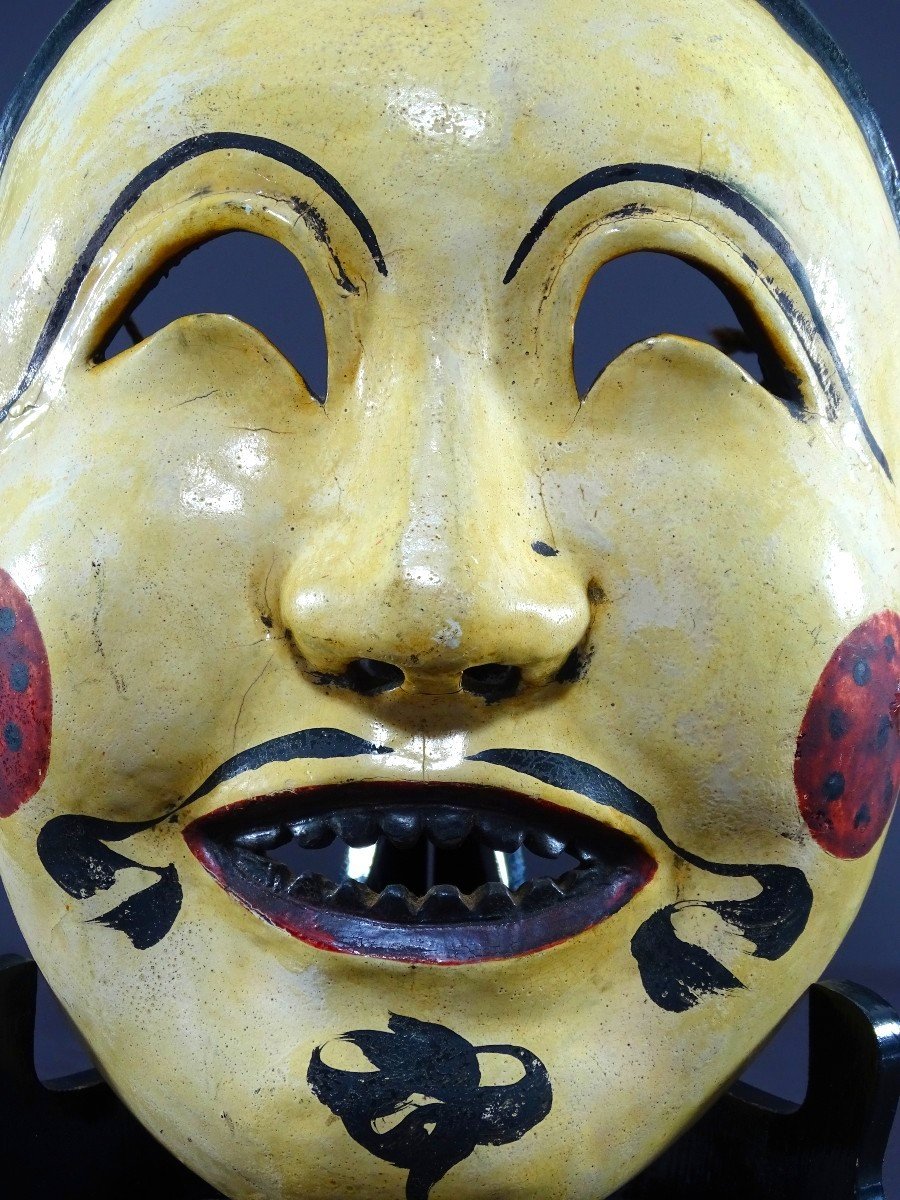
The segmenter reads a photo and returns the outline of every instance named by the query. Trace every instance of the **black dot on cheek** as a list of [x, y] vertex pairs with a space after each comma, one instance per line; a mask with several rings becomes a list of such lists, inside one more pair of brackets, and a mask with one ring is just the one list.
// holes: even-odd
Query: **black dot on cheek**
[[15, 662], [10, 670], [9, 677], [10, 686], [15, 693], [23, 693], [27, 690], [30, 680], [30, 673], [28, 665], [22, 662]]
[[15, 629], [16, 623], [16, 616], [13, 610], [8, 607], [0, 607], [0, 635], [8, 635]]
[[856, 661], [853, 667], [852, 673], [854, 681], [860, 687], [866, 686], [869, 682], [872, 674], [871, 667], [867, 659], [861, 658]]
[[828, 776], [823, 785], [822, 790], [824, 796], [827, 801], [834, 801], [839, 799], [843, 795], [845, 788], [845, 779], [842, 773], [838, 772], [834, 772]]
[[839, 740], [847, 733], [850, 727], [850, 721], [845, 711], [839, 708], [834, 708], [829, 715], [829, 728], [830, 734], [833, 740]]
[[891, 720], [890, 715], [886, 713], [881, 716], [876, 731], [874, 742], [874, 749], [879, 753], [884, 751], [887, 745], [891, 727]]
[[8, 748], [15, 753], [21, 750], [23, 739], [22, 732], [19, 726], [13, 722], [9, 722], [5, 727], [4, 732], [4, 740]]
[[855, 829], [868, 825], [871, 820], [871, 813], [869, 807], [864, 803], [856, 813], [853, 824]]

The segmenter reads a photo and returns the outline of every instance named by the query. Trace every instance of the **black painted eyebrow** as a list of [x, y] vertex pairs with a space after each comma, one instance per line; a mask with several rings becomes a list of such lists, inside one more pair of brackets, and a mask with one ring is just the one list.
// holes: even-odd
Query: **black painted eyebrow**
[[[858, 124], [880, 176], [897, 225], [900, 231], [900, 177], [878, 117], [857, 74], [826, 28], [802, 0], [757, 0], [801, 49], [812, 58], [832, 82]], [[111, 0], [76, 0], [47, 37], [9, 101], [0, 121], [0, 175], [3, 170], [13, 141], [44, 84], [72, 44], [110, 4]]]
[[[799, 47], [814, 60], [831, 81], [859, 126], [878, 171], [897, 226], [900, 231], [900, 175], [878, 117], [857, 73], [823, 24], [802, 0], [757, 0]], [[0, 175], [4, 169], [13, 141], [46, 81], [74, 42], [110, 4], [111, 0], [76, 0], [47, 37], [8, 102], [0, 120]]]
[[[694, 170], [653, 163], [610, 164], [594, 169], [560, 190], [545, 207], [519, 245], [503, 279], [505, 285], [513, 281], [532, 250], [558, 214], [585, 195], [626, 182], [669, 185], [713, 200], [738, 215], [757, 231], [785, 265], [802, 295], [812, 320], [813, 330], [827, 351], [869, 448], [888, 480], [893, 481], [890, 465], [869, 424], [817, 301], [807, 272], [786, 236], [765, 214], [742, 193], [716, 177]], [[820, 385], [828, 398], [828, 416], [835, 417], [839, 398], [827, 372], [806, 349], [807, 322], [789, 296], [778, 288], [771, 288], [773, 296], [797, 335]], [[744, 261], [758, 274], [758, 265], [744, 253]]]
[[0, 424], [9, 416], [10, 411], [31, 384], [47, 357], [99, 252], [116, 226], [137, 203], [151, 185], [192, 159], [220, 150], [240, 150], [256, 153], [289, 167], [308, 178], [337, 203], [357, 229], [380, 274], [387, 276], [387, 268], [374, 230], [352, 197], [330, 173], [312, 159], [291, 147], [271, 139], [234, 132], [211, 132], [187, 139], [171, 148], [135, 176], [118, 197], [78, 258], [51, 310], [23, 376], [11, 398], [0, 409]]

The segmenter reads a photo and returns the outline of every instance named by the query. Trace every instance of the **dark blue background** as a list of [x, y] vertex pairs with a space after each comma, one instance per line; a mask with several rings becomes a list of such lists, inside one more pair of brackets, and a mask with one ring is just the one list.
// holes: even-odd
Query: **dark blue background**
[[[236, 235], [225, 255], [208, 248], [183, 268], [184, 278], [147, 302], [138, 319], [145, 333], [183, 311], [232, 311], [260, 326], [289, 354], [318, 390], [324, 390], [323, 345], [319, 318], [305, 284], [283, 254], [245, 235]], [[580, 371], [587, 382], [615, 350], [646, 334], [663, 331], [703, 334], [713, 324], [728, 323], [727, 310], [719, 311], [706, 283], [682, 265], [653, 261], [638, 267], [619, 267], [616, 292], [619, 323], [611, 327], [608, 307], [602, 324], [585, 319], [579, 330]], [[900, 49], [900, 6], [896, 0], [812, 0], [810, 5], [824, 21], [861, 76], [893, 147], [900, 147], [900, 89], [898, 85], [898, 53]], [[869, 986], [900, 1006], [900, 956], [897, 933], [898, 859], [900, 821], [890, 833], [872, 889], [852, 930], [825, 976], [851, 979]], [[0, 102], [5, 101], [49, 30], [67, 9], [67, 0], [4, 0], [4, 35], [0, 49]], [[805, 1018], [802, 1011], [793, 1016], [746, 1074], [753, 1082], [799, 1100], [805, 1077]], [[82, 1053], [49, 996], [42, 995], [36, 1060], [44, 1078], [80, 1067]], [[24, 943], [0, 891], [0, 952], [25, 950]], [[900, 1137], [894, 1136], [887, 1175], [887, 1197], [900, 1197]], [[265, 289], [253, 284], [260, 277], [267, 279]], [[667, 306], [677, 279], [676, 299]]]

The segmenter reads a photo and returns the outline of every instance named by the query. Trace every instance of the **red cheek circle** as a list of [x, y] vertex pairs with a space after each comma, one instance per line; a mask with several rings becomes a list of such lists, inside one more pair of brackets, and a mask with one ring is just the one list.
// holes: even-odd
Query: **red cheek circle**
[[815, 840], [829, 853], [843, 859], [856, 859], [868, 853], [881, 837], [900, 793], [900, 723], [897, 704], [900, 699], [900, 616], [888, 610], [869, 619], [850, 634], [836, 650], [815, 687], [798, 736], [794, 772], [800, 810]]
[[34, 796], [43, 783], [49, 765], [52, 718], [52, 695], [49, 665], [43, 639], [33, 611], [25, 596], [8, 573], [0, 569], [0, 817], [8, 817]]

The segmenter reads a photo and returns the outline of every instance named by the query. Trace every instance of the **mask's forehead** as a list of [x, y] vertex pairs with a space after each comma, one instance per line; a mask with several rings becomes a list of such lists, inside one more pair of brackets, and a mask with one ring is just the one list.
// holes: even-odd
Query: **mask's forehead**
[[828, 76], [758, 0], [681, 0], [677, 7], [654, 0], [573, 0], [562, 6], [507, 1], [409, 2], [383, 7], [375, 23], [367, 0], [299, 7], [289, 0], [244, 7], [220, 0], [198, 6], [187, 0], [111, 0], [73, 43], [26, 120], [2, 184], [3, 285], [23, 300], [5, 328], [19, 364], [36, 332], [27, 292], [60, 286], [88, 235], [130, 179], [171, 147], [198, 132], [234, 130], [273, 138], [316, 158], [361, 203], [387, 254], [397, 247], [414, 253], [435, 272], [471, 280], [473, 270], [500, 279], [517, 244], [551, 196], [587, 171], [615, 162], [656, 163], [700, 170], [736, 186], [784, 230], [815, 285], [820, 305], [845, 362], [879, 378], [898, 368], [878, 314], [900, 286], [900, 258], [893, 215], [860, 128]]

